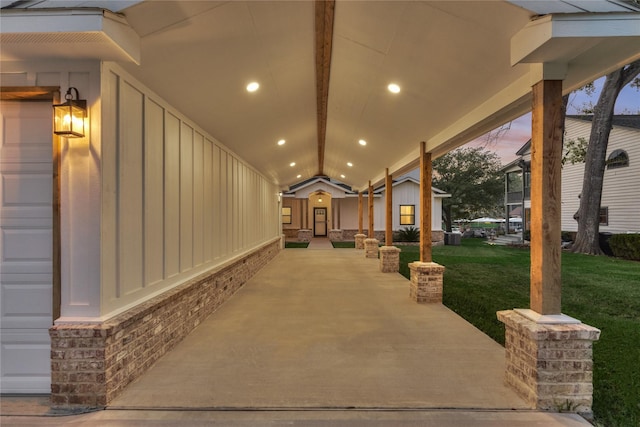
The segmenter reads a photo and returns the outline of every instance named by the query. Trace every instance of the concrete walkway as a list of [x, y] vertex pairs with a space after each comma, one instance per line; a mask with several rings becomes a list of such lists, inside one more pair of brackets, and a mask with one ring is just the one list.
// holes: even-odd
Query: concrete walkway
[[[377, 260], [364, 258], [363, 252], [352, 249], [316, 250], [291, 249], [283, 251], [213, 315], [118, 397], [106, 411], [64, 418], [72, 425], [214, 425], [387, 426], [569, 426], [590, 425], [578, 416], [535, 412], [503, 384], [504, 352], [502, 347], [442, 305], [418, 305], [408, 298], [408, 281], [397, 273], [379, 273]], [[29, 425], [30, 417], [1, 417], [0, 422], [10, 421], [16, 425]], [[63, 425], [49, 423], [63, 418], [41, 418], [34, 425]]]

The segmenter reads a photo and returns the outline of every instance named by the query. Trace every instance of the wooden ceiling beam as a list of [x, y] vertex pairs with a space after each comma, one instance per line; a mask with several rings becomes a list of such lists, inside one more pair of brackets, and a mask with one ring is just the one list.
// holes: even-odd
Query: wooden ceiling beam
[[316, 80], [317, 116], [318, 138], [317, 149], [318, 147], [318, 175], [324, 175], [324, 160], [327, 116], [329, 84], [331, 60], [333, 31], [335, 4], [335, 0], [316, 0], [315, 5], [315, 22]]
[[0, 100], [5, 101], [53, 101], [59, 98], [59, 94], [60, 88], [56, 86], [49, 86], [37, 87], [33, 86], [23, 87], [11, 87], [7, 86], [0, 88]]

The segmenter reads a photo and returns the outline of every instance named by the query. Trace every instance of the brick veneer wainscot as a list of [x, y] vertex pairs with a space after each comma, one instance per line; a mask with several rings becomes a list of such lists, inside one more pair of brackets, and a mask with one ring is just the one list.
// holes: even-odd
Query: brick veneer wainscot
[[280, 238], [266, 244], [240, 259], [206, 274], [199, 276], [100, 324], [57, 324], [50, 329], [51, 345], [51, 404], [53, 408], [72, 410], [105, 407], [130, 383], [141, 375], [163, 355], [177, 344], [251, 278], [259, 270], [278, 254], [280, 249]]

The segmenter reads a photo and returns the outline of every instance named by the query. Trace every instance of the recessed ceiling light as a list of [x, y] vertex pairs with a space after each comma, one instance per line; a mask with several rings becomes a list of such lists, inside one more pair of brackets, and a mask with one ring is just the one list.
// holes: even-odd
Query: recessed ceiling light
[[251, 82], [246, 86], [246, 90], [249, 92], [254, 92], [258, 90], [260, 85], [256, 82]]
[[367, 141], [362, 139], [361, 139], [358, 141], [361, 146], [365, 146], [367, 145]]
[[296, 177], [297, 179], [298, 177], [298, 179], [302, 177], [301, 173], [300, 175], [299, 173]]
[[290, 165], [290, 167], [293, 167], [297, 164], [295, 162], [291, 162]]
[[344, 176], [346, 175], [342, 174], [339, 176], [344, 179], [346, 177]]
[[353, 163], [349, 162], [347, 162], [347, 166], [352, 167], [353, 165]]
[[281, 139], [276, 143], [280, 146], [284, 145], [287, 142], [283, 139]]
[[401, 90], [399, 85], [394, 83], [392, 83], [388, 85], [388, 90], [393, 93], [396, 94], [400, 92], [400, 90]]

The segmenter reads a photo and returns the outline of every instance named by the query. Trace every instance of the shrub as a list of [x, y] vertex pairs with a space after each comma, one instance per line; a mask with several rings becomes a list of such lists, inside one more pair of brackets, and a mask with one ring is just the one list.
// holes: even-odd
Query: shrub
[[420, 232], [418, 228], [412, 226], [408, 226], [398, 231], [398, 241], [403, 242], [415, 242], [419, 241], [420, 237]]
[[524, 240], [529, 241], [530, 241], [531, 234], [530, 230], [527, 230], [523, 231], [523, 236]]
[[618, 234], [611, 236], [608, 242], [613, 253], [617, 257], [640, 261], [640, 234]]

